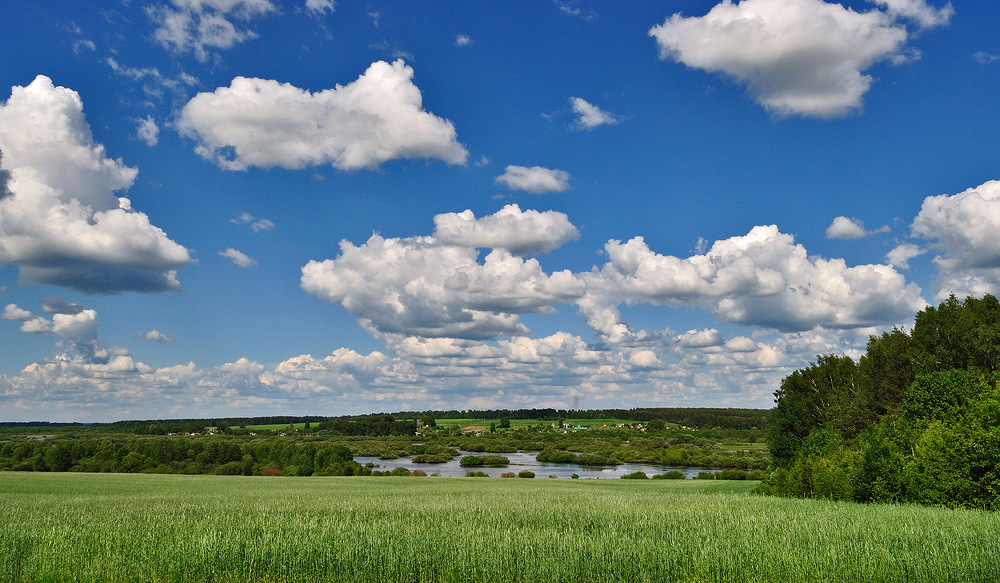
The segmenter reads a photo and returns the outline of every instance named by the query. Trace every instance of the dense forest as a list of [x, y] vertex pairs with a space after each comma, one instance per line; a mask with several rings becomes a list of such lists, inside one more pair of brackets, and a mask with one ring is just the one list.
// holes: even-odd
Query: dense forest
[[1000, 510], [1000, 302], [993, 295], [961, 301], [953, 296], [938, 306], [917, 313], [912, 331], [895, 330], [869, 339], [866, 352], [857, 362], [847, 356], [821, 355], [815, 363], [786, 377], [779, 387], [767, 429], [767, 440], [776, 468], [757, 489], [766, 494], [875, 502], [908, 502]]

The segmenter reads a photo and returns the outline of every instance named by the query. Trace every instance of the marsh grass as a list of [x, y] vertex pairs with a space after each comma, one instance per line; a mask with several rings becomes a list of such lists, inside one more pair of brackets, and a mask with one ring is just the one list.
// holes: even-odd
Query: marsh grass
[[562, 581], [697, 582], [820, 581], [993, 582], [1000, 576], [1000, 516], [983, 512], [908, 506], [883, 506], [750, 496], [747, 482], [644, 480], [471, 480], [463, 478], [263, 478], [204, 476], [0, 473], [0, 580], [4, 582], [287, 582]]

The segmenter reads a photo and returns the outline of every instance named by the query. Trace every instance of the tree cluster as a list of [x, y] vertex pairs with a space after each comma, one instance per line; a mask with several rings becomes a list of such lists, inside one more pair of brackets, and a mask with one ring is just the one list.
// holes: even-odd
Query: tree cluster
[[776, 468], [758, 489], [763, 493], [874, 502], [909, 502], [1000, 510], [1000, 302], [992, 295], [960, 301], [953, 296], [936, 307], [929, 307], [917, 314], [911, 333], [897, 329], [869, 339], [866, 352], [857, 362], [847, 356], [821, 356], [810, 366], [794, 372], [782, 381], [767, 429], [768, 443]]

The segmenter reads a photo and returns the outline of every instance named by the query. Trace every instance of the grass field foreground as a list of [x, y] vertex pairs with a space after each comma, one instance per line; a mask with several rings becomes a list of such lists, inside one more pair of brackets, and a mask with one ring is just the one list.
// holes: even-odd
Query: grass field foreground
[[1000, 515], [985, 512], [758, 497], [748, 494], [753, 483], [714, 481], [477, 480], [464, 478], [261, 478], [204, 476], [13, 473], [0, 473], [0, 521], [0, 582], [237, 582], [417, 582], [612, 581], [687, 582], [840, 581], [961, 582], [996, 581], [1000, 575]]

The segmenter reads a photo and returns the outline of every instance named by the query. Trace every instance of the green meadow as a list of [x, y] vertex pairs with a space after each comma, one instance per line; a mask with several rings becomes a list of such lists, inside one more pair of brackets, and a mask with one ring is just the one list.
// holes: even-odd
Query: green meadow
[[499, 582], [532, 581], [725, 582], [806, 581], [993, 582], [1000, 577], [1000, 514], [978, 511], [751, 496], [752, 483], [719, 481], [418, 478], [293, 478], [4, 472], [0, 474], [0, 581], [5, 582], [320, 582]]

